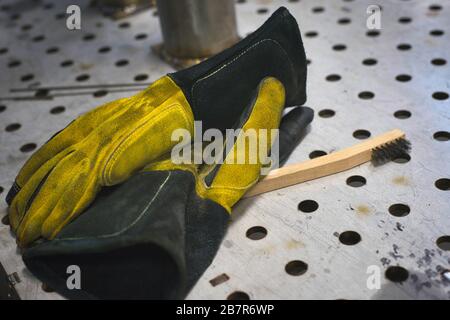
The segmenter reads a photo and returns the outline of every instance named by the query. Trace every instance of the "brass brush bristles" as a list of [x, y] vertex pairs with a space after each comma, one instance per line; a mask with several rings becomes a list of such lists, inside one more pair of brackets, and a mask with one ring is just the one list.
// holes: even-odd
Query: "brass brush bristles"
[[372, 154], [371, 160], [374, 165], [381, 165], [385, 163], [395, 159], [409, 153], [411, 149], [411, 142], [404, 138], [400, 138], [390, 142], [382, 145], [373, 149]]

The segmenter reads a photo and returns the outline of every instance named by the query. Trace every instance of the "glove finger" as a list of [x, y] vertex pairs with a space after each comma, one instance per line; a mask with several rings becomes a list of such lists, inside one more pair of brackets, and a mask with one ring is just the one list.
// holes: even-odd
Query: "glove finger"
[[90, 179], [89, 170], [89, 166], [87, 163], [81, 164], [80, 173], [77, 177], [76, 176], [58, 201], [56, 205], [46, 219], [42, 226], [41, 235], [47, 239], [52, 239], [60, 232], [63, 227], [75, 218], [91, 203], [98, 191], [96, 188], [99, 189], [94, 179]]
[[85, 165], [81, 153], [72, 153], [60, 162], [52, 171], [35, 196], [31, 205], [25, 213], [23, 218], [17, 229], [17, 237], [18, 243], [24, 247], [41, 236], [42, 226], [45, 221], [52, 211], [63, 194], [67, 192], [71, 193], [75, 191], [71, 188], [72, 181], [79, 175], [81, 166]]
[[160, 156], [170, 151], [176, 143], [172, 137], [177, 130], [186, 130], [193, 133], [194, 124], [194, 120], [192, 112], [187, 104], [181, 103], [159, 105], [157, 109], [152, 110], [141, 101], [136, 104], [142, 104], [141, 110], [132, 110], [126, 115], [130, 119], [136, 118], [133, 122], [127, 122], [125, 117], [119, 120], [123, 123], [135, 123], [121, 128], [121, 132], [116, 132], [113, 138], [115, 144], [113, 152], [109, 156], [105, 164], [101, 174], [102, 184], [110, 186], [124, 181], [132, 174]]
[[8, 211], [9, 213], [10, 224], [13, 231], [15, 231], [20, 223], [25, 213], [32, 203], [39, 190], [45, 182], [48, 176], [55, 166], [71, 152], [71, 149], [67, 149], [48, 161], [39, 168], [31, 177], [20, 190], [17, 194], [10, 206]]
[[314, 112], [311, 108], [307, 107], [295, 107], [285, 115], [283, 117], [280, 124], [279, 131], [279, 165], [282, 166], [299, 143], [304, 136], [305, 135], [307, 126], [311, 123], [314, 117]]
[[19, 191], [39, 168], [45, 163], [65, 149], [82, 140], [101, 124], [112, 116], [116, 114], [121, 110], [125, 111], [127, 105], [131, 103], [129, 98], [125, 98], [110, 102], [95, 109], [81, 116], [71, 123], [65, 128], [55, 134], [40, 148], [29, 158], [19, 172], [11, 189], [10, 189], [6, 198], [8, 204], [11, 204], [13, 200]]
[[285, 102], [285, 94], [284, 87], [281, 82], [274, 78], [265, 78], [259, 85], [257, 94], [255, 99], [247, 111], [243, 113], [243, 117], [238, 127], [242, 129], [230, 151], [226, 150], [227, 153], [223, 164], [217, 165], [211, 171], [208, 167], [203, 174], [197, 185], [201, 193], [206, 193], [207, 197], [217, 202], [230, 211], [232, 206], [241, 198], [248, 188], [258, 181], [263, 163], [268, 160], [267, 157], [277, 133], [274, 129], [278, 128], [280, 123], [282, 112]]

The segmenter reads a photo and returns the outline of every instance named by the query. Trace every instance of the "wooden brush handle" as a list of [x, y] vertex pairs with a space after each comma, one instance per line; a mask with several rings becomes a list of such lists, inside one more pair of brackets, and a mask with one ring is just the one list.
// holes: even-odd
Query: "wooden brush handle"
[[277, 169], [272, 170], [264, 179], [260, 181], [243, 196], [249, 197], [297, 184], [336, 173], [347, 170], [371, 160], [372, 150], [385, 144], [400, 138], [404, 138], [405, 134], [398, 128], [348, 148], [301, 163], [290, 165]]

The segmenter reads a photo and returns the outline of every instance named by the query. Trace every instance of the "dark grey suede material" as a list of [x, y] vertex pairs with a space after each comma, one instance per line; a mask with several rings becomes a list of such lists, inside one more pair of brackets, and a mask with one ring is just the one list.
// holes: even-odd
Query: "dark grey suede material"
[[282, 166], [287, 160], [289, 156], [295, 148], [301, 141], [302, 138], [306, 135], [308, 126], [312, 121], [314, 117], [314, 112], [311, 108], [307, 107], [297, 107], [288, 112], [282, 119], [280, 124], [279, 133], [279, 166]]
[[[184, 297], [211, 263], [226, 232], [229, 216], [225, 209], [215, 202], [200, 198], [195, 191], [195, 178], [190, 172], [176, 170], [166, 171], [140, 172], [121, 185], [103, 189], [95, 201], [82, 215], [66, 226], [54, 240], [41, 242], [26, 250], [23, 255], [24, 262], [33, 274], [61, 294], [71, 299], [175, 299]], [[280, 158], [285, 159], [292, 152], [313, 116], [312, 109], [301, 107], [293, 110], [284, 117], [280, 127]], [[70, 265], [78, 265], [81, 270], [81, 290], [68, 290], [66, 283], [69, 276], [66, 271]]]
[[[23, 258], [27, 266], [35, 275], [57, 291], [69, 298], [134, 299], [171, 299], [184, 297], [188, 291], [211, 262], [220, 244], [226, 229], [229, 216], [225, 209], [212, 201], [199, 198], [193, 191], [195, 183], [193, 175], [187, 171], [165, 171], [143, 172], [134, 176], [122, 185], [104, 191], [90, 208], [65, 228], [56, 239], [39, 244], [25, 251]], [[67, 269], [71, 265], [78, 265], [81, 270], [81, 290], [69, 290], [66, 285]]]
[[302, 105], [306, 100], [306, 58], [300, 32], [296, 21], [286, 8], [281, 7], [257, 30], [230, 48], [197, 65], [169, 75], [181, 88], [191, 106], [196, 120], [202, 120], [204, 129], [213, 128], [223, 129], [232, 128], [244, 107], [250, 103], [253, 91], [263, 78], [271, 76], [280, 80], [284, 85], [286, 92], [286, 106]]

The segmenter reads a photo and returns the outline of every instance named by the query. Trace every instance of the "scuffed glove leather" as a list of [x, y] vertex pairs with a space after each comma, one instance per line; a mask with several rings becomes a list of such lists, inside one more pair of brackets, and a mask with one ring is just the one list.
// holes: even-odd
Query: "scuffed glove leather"
[[[23, 251], [23, 259], [30, 271], [42, 281], [68, 298], [159, 298], [183, 298], [210, 264], [219, 247], [230, 219], [230, 209], [249, 187], [255, 183], [259, 175], [260, 164], [246, 165], [176, 165], [163, 157], [150, 164], [122, 184], [105, 188], [85, 212], [63, 228], [53, 240], [39, 240]], [[306, 59], [297, 24], [285, 8], [281, 8], [259, 29], [235, 46], [197, 66], [169, 75], [182, 91], [190, 106], [195, 119], [203, 120], [203, 128], [267, 128], [278, 127], [282, 108], [286, 106], [302, 105], [306, 99]], [[284, 161], [298, 143], [313, 115], [312, 110], [304, 106], [294, 109], [282, 118], [279, 133], [279, 152], [280, 162]], [[71, 264], [80, 267], [81, 289], [68, 289], [68, 268]], [[255, 90], [266, 77], [276, 77], [264, 81], [255, 94]], [[285, 93], [284, 104], [282, 86]]]
[[122, 182], [151, 161], [171, 149], [175, 142], [171, 141], [171, 132], [179, 127], [193, 131], [193, 117], [191, 109], [180, 89], [170, 78], [166, 76], [157, 81], [144, 91], [132, 97], [108, 103], [78, 118], [39, 149], [27, 162], [18, 175], [15, 183], [22, 187], [10, 205], [9, 217], [12, 228], [16, 232], [19, 245], [25, 246], [40, 237], [51, 239], [69, 222], [85, 209], [92, 201], [102, 186], [109, 186]]
[[165, 76], [137, 95], [106, 104], [77, 119], [43, 146], [25, 163], [7, 197], [11, 227], [16, 234], [19, 245], [25, 247], [40, 237], [52, 239], [90, 204], [102, 186], [109, 186], [122, 182], [150, 162], [170, 150], [175, 142], [170, 141], [170, 132], [177, 127], [192, 130], [192, 120], [201, 120], [204, 129], [215, 128], [222, 130], [232, 127], [240, 117], [243, 109], [251, 100], [253, 91], [264, 77], [273, 76], [280, 80], [286, 89], [286, 106], [300, 105], [305, 102], [306, 65], [305, 54], [299, 30], [296, 21], [285, 8], [280, 8], [256, 31], [232, 47], [196, 66]]
[[[221, 164], [198, 166], [194, 164], [176, 164], [168, 157], [151, 164], [122, 184], [103, 191], [93, 204], [86, 212], [64, 228], [54, 240], [44, 242], [26, 250], [23, 259], [28, 268], [40, 279], [58, 292], [69, 298], [82, 299], [164, 299], [183, 298], [210, 264], [218, 249], [230, 219], [231, 208], [251, 186], [255, 184], [260, 176], [261, 160], [258, 156], [258, 163], [229, 164], [226, 160]], [[240, 140], [248, 130], [271, 129], [278, 128], [284, 104], [284, 92], [282, 84], [273, 77], [263, 80], [256, 93], [256, 99], [246, 107], [236, 127], [243, 129], [225, 159], [235, 156]], [[281, 159], [286, 159], [296, 145], [313, 116], [312, 109], [298, 106], [282, 119], [279, 134]], [[67, 267], [74, 264], [80, 268], [81, 289], [67, 289]], [[249, 148], [245, 144], [245, 159], [249, 159]], [[265, 141], [269, 150], [274, 136]]]

